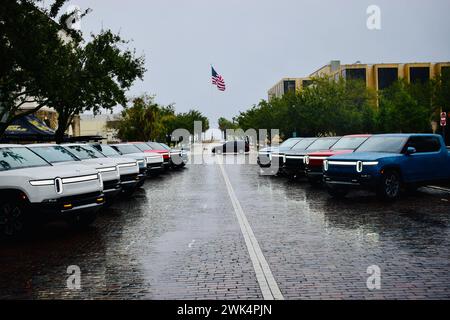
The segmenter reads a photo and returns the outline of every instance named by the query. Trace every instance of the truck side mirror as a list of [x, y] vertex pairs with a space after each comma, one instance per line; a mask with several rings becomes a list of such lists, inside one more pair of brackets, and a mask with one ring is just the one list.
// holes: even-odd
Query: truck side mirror
[[416, 153], [416, 149], [413, 147], [408, 147], [406, 151], [406, 155], [411, 155], [415, 153]]

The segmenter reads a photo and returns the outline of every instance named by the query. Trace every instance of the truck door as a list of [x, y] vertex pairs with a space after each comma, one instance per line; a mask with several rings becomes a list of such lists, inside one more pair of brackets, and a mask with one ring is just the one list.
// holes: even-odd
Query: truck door
[[440, 142], [438, 138], [431, 136], [412, 136], [408, 141], [404, 150], [405, 152], [407, 147], [414, 147], [417, 152], [411, 155], [406, 155], [404, 169], [409, 181], [415, 181], [419, 182], [424, 181], [429, 181], [438, 179], [439, 170], [435, 168], [445, 164], [445, 160], [442, 155], [440, 146]]

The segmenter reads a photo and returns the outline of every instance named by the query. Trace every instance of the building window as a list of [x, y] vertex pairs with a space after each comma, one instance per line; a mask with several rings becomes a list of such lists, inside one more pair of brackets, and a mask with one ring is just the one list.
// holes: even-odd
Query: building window
[[413, 83], [423, 83], [429, 81], [430, 77], [430, 68], [428, 67], [410, 67], [410, 82]]
[[366, 82], [366, 69], [364, 68], [350, 68], [344, 70], [344, 76], [346, 80], [361, 80], [365, 82]]
[[450, 77], [450, 66], [445, 66], [441, 67], [441, 75], [443, 76]]
[[377, 72], [378, 80], [378, 90], [382, 90], [390, 86], [396, 81], [398, 80], [398, 68], [391, 67], [389, 68], [378, 68]]
[[287, 80], [285, 81], [284, 82], [284, 93], [286, 93], [290, 91], [295, 91], [296, 87], [295, 82], [295, 80]]

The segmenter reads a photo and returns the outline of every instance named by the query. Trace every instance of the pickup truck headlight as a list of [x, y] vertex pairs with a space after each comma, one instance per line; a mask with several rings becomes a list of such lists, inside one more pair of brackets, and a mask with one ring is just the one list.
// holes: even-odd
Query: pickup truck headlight
[[360, 173], [363, 171], [363, 162], [361, 161], [357, 161], [356, 164], [356, 170], [359, 174]]
[[304, 162], [304, 164], [309, 165], [309, 157], [310, 156], [306, 155], [303, 160]]
[[323, 163], [323, 169], [324, 171], [328, 171], [328, 167], [329, 163], [328, 165], [328, 160], [324, 160]]
[[53, 185], [55, 183], [53, 179], [49, 179], [45, 180], [32, 180], [28, 182], [33, 186], [46, 186]]
[[118, 165], [119, 168], [134, 167], [137, 165], [137, 162], [130, 162], [128, 163], [123, 163]]
[[145, 167], [146, 165], [145, 160], [137, 160], [137, 163], [139, 167]]

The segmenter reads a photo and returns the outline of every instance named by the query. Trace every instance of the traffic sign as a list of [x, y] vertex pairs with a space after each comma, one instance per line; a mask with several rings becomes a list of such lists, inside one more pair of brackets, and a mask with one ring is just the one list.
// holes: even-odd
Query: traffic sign
[[441, 112], [440, 117], [440, 125], [443, 127], [445, 127], [447, 122], [447, 113], [445, 112]]

